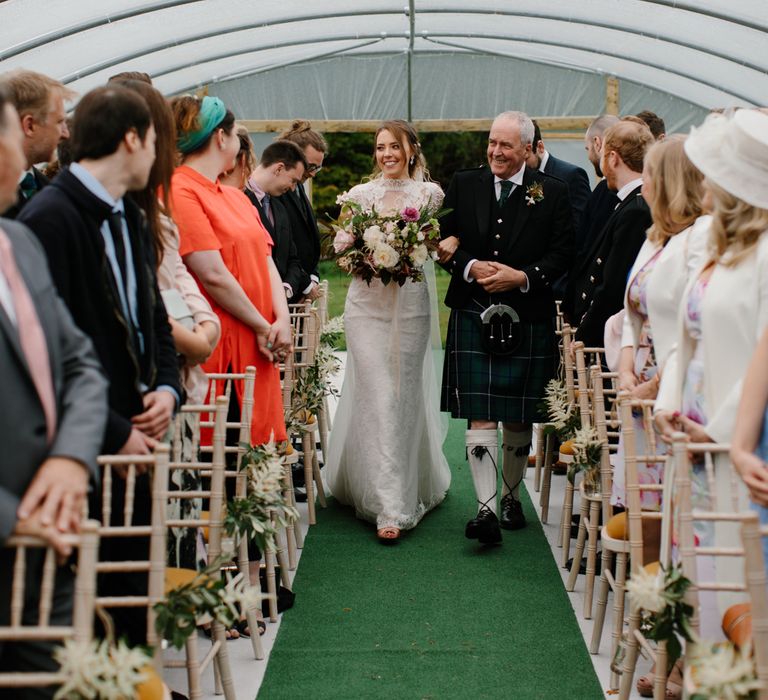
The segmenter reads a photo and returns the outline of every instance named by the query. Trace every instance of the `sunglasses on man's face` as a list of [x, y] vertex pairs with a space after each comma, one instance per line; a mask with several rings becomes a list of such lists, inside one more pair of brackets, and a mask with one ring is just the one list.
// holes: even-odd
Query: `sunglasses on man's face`
[[315, 164], [309, 164], [307, 167], [307, 172], [310, 174], [315, 174], [321, 170], [323, 166]]

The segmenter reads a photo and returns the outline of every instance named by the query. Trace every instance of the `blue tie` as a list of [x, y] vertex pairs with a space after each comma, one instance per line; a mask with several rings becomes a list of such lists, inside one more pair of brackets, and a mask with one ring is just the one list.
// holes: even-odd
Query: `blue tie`
[[274, 220], [273, 215], [271, 209], [271, 198], [269, 194], [265, 194], [262, 200], [262, 206], [264, 210], [265, 215], [269, 221], [270, 224], [274, 226]]

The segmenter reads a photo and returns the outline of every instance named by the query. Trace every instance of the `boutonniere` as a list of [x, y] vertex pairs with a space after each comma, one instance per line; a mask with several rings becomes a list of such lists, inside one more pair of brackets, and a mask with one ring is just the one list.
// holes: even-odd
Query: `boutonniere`
[[543, 187], [541, 182], [535, 182], [527, 187], [526, 192], [526, 200], [527, 206], [532, 206], [542, 201], [544, 197]]

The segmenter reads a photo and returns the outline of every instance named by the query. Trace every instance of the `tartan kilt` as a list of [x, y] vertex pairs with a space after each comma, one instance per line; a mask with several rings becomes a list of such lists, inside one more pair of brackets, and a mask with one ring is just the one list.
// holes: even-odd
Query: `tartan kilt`
[[481, 310], [452, 309], [447, 332], [441, 399], [441, 409], [456, 418], [530, 424], [548, 420], [546, 413], [541, 407], [547, 383], [556, 376], [558, 356], [554, 319], [543, 321], [521, 321], [522, 338], [517, 352], [505, 356], [491, 355], [484, 350], [481, 343], [482, 331]]

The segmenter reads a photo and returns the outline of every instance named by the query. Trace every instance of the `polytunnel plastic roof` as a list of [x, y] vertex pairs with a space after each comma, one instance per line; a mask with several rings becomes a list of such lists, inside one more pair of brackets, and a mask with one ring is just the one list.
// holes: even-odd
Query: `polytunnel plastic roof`
[[737, 105], [764, 105], [768, 94], [768, 15], [765, 0], [580, 0], [484, 0], [154, 0], [6, 0], [0, 3], [0, 72], [21, 66], [54, 76], [81, 93], [105, 81], [111, 75], [122, 70], [141, 70], [152, 75], [158, 88], [171, 95], [209, 84], [338, 55], [414, 55], [455, 53], [503, 56], [627, 79], [705, 107]]

